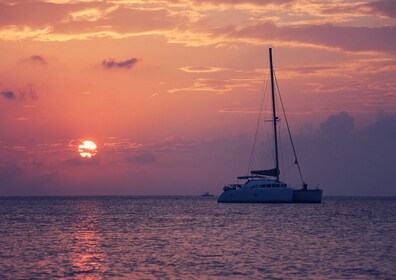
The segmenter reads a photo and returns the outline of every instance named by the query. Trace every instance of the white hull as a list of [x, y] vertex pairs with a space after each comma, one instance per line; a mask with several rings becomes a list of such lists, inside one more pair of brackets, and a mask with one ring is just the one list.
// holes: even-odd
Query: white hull
[[293, 189], [286, 187], [276, 188], [240, 188], [240, 189], [224, 191], [219, 197], [218, 200], [219, 203], [288, 203], [293, 201]]

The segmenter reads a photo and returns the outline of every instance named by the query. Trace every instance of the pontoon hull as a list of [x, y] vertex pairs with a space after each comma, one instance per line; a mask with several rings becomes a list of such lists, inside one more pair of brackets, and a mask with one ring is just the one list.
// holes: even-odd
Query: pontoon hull
[[293, 198], [293, 189], [285, 187], [283, 188], [262, 188], [240, 189], [224, 191], [219, 197], [218, 200], [219, 203], [288, 203], [292, 202]]
[[298, 203], [321, 203], [322, 197], [322, 190], [320, 189], [309, 189], [303, 190], [305, 189], [301, 189], [297, 190], [294, 190], [293, 193], [293, 202]]

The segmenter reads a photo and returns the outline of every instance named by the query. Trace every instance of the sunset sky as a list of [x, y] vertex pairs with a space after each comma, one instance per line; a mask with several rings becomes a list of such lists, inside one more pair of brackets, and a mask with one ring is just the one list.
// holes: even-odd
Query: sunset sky
[[[275, 69], [305, 177], [310, 186], [320, 185], [326, 195], [396, 195], [396, 1], [308, 0], [175, 0], [171, 1], [113, 0], [104, 1], [78, 0], [0, 0], [0, 195], [37, 195], [136, 194], [149, 195], [220, 193], [225, 183], [234, 183], [237, 176], [246, 174], [255, 131], [262, 89], [268, 76], [268, 48], [273, 47]], [[82, 158], [77, 151], [82, 140], [93, 140], [97, 145], [97, 154], [90, 158]], [[266, 143], [259, 139], [256, 158], [258, 167], [264, 161], [259, 148]]]

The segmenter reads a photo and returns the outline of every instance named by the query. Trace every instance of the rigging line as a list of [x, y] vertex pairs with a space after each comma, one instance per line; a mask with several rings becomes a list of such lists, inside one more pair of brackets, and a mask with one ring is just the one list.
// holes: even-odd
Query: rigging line
[[[261, 154], [264, 161], [262, 161], [264, 167], [265, 161], [265, 159], [269, 157], [268, 155], [274, 155], [275, 152], [273, 151], [273, 145], [267, 145], [272, 139], [272, 137], [270, 137], [271, 133], [271, 131], [269, 127], [269, 122], [267, 121], [267, 117], [270, 113], [271, 112], [267, 109], [270, 105], [270, 103], [268, 99], [270, 98], [269, 90], [265, 92], [264, 100], [263, 117], [262, 115], [263, 120], [262, 124], [264, 127], [263, 131], [266, 133], [264, 138], [264, 136], [263, 135], [264, 142], [265, 144], [263, 145]], [[267, 81], [268, 81], [268, 85], [269, 87], [269, 82], [270, 72], [268, 72]], [[268, 149], [272, 149], [269, 153], [268, 154]], [[272, 161], [275, 162], [275, 158], [272, 158]], [[267, 66], [269, 67], [268, 63]]]
[[269, 73], [265, 81], [265, 84], [262, 89], [262, 95], [258, 119], [257, 122], [255, 134], [252, 148], [250, 158], [247, 173], [248, 176], [252, 168], [253, 162], [253, 157], [256, 144], [258, 135], [259, 128], [261, 120], [265, 98], [265, 93], [267, 89], [268, 83], [269, 78], [268, 80]]
[[291, 144], [295, 158], [295, 164], [297, 165], [302, 184], [305, 184], [305, 182], [304, 182], [301, 170], [298, 160], [297, 155], [292, 137], [286, 113], [285, 112], [284, 106], [280, 91], [278, 83], [275, 72], [274, 73], [275, 81], [278, 92], [278, 95], [281, 102], [282, 109], [286, 124]]
[[283, 143], [281, 135], [281, 123], [279, 120], [278, 140], [279, 144], [280, 158], [280, 167], [279, 174], [284, 174], [283, 177], [284, 179], [285, 177], [284, 170], [285, 172], [284, 166], [284, 162], [283, 151], [282, 147]]
[[257, 122], [255, 134], [252, 148], [251, 152], [247, 174], [248, 175], [252, 168], [253, 162], [254, 152], [257, 141], [259, 128], [261, 121], [263, 109], [263, 107], [265, 103], [265, 93], [267, 89], [268, 83], [268, 76], [267, 78], [264, 86], [262, 89], [262, 97], [260, 106], [259, 115]]
[[[281, 119], [277, 115], [277, 123], [278, 127], [277, 132], [277, 137], [279, 145], [279, 149], [278, 147], [280, 157], [279, 164], [279, 169], [280, 167], [279, 174], [283, 174], [284, 170], [284, 156], [283, 149], [282, 147], [283, 143], [281, 135], [282, 125]], [[276, 102], [276, 112], [280, 112], [279, 107], [280, 107], [279, 102]], [[277, 95], [275, 91], [275, 97], [276, 99], [279, 95], [279, 88], [275, 89], [278, 93]], [[284, 175], [283, 178], [285, 178]], [[275, 73], [274, 74], [275, 76]]]
[[287, 175], [288, 173], [289, 175], [289, 172], [294, 165], [294, 163], [292, 164], [285, 169], [284, 174], [285, 178]]

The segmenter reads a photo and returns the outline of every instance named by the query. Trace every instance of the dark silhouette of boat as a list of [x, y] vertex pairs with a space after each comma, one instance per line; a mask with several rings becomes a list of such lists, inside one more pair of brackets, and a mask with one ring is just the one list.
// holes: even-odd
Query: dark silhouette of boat
[[294, 165], [297, 165], [302, 184], [301, 189], [295, 189], [290, 187], [284, 182], [280, 180], [280, 175], [278, 149], [278, 143], [277, 124], [279, 120], [276, 110], [275, 86], [274, 81], [274, 74], [272, 56], [272, 48], [270, 48], [269, 53], [272, 101], [272, 116], [274, 144], [274, 148], [275, 167], [267, 170], [252, 170], [250, 175], [238, 177], [238, 180], [245, 180], [244, 184], [231, 184], [227, 185], [223, 188], [223, 192], [218, 199], [218, 203], [320, 203], [322, 199], [322, 190], [317, 188], [315, 189], [308, 189], [308, 185], [304, 182], [290, 130], [280, 94], [278, 89], [279, 97], [286, 123], [289, 136], [295, 159]]
[[200, 196], [203, 197], [212, 197], [215, 195], [208, 193], [210, 192], [205, 192], [205, 193]]

